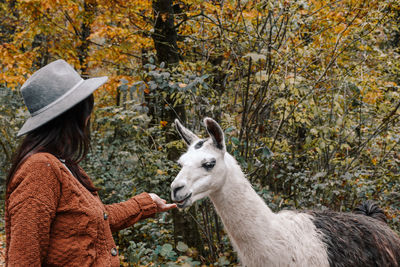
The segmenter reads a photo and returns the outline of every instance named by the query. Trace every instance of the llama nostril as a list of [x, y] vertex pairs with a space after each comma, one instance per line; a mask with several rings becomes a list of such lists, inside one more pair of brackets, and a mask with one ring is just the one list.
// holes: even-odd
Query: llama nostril
[[176, 199], [176, 195], [178, 191], [184, 187], [185, 186], [179, 186], [173, 189], [173, 194]]

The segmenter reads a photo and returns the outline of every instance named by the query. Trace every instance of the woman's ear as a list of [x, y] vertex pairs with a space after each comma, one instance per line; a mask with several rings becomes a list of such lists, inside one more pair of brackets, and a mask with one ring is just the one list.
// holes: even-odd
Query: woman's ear
[[89, 126], [88, 125], [90, 121], [91, 115], [90, 115], [86, 118], [85, 122], [85, 126]]

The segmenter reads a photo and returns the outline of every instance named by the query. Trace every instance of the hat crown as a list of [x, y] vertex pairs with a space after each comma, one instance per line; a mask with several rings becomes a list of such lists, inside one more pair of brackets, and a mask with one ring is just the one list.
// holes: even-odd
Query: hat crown
[[49, 64], [35, 72], [23, 85], [21, 88], [21, 92], [26, 106], [31, 114], [32, 114], [49, 105], [56, 101], [76, 86], [82, 79], [80, 75], [64, 60], [58, 60]]

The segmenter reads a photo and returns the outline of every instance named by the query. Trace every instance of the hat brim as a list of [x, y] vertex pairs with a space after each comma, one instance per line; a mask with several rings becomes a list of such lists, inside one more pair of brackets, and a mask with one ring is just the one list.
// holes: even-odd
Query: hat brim
[[45, 124], [68, 110], [92, 94], [96, 89], [102, 85], [107, 81], [108, 77], [104, 76], [100, 77], [92, 78], [85, 80], [72, 92], [65, 97], [61, 100], [55, 105], [50, 107], [41, 113], [31, 117], [26, 121], [16, 136], [18, 137], [34, 130]]

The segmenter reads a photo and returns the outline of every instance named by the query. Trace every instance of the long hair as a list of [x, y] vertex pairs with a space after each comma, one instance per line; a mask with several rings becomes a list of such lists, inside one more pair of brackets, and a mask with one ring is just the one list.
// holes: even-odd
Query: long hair
[[65, 164], [78, 181], [91, 192], [97, 191], [90, 180], [81, 170], [78, 164], [85, 158], [90, 148], [90, 115], [92, 111], [94, 103], [94, 99], [93, 94], [88, 97], [61, 115], [50, 121], [44, 125], [28, 133], [14, 155], [11, 168], [8, 174], [6, 182], [8, 187], [18, 167], [31, 155], [35, 153], [42, 152], [50, 153], [61, 160], [65, 160]]

